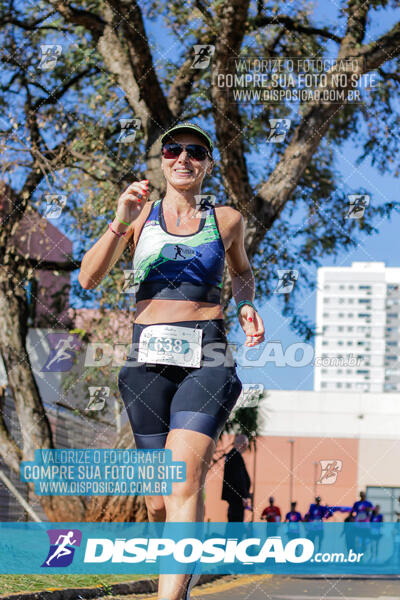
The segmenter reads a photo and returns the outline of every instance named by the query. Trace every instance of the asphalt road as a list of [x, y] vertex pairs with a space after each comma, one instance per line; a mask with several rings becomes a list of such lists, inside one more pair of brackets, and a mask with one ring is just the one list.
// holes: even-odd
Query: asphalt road
[[[400, 600], [400, 577], [380, 576], [361, 577], [351, 576], [344, 577], [302, 576], [291, 577], [278, 575], [252, 576], [242, 576], [226, 577], [209, 584], [194, 587], [190, 596], [194, 600]], [[100, 600], [156, 600], [157, 596], [153, 594], [145, 596], [141, 595], [105, 596]]]
[[349, 599], [356, 600], [400, 600], [400, 579], [364, 578], [352, 578], [294, 577], [275, 575], [273, 577], [261, 578], [248, 578], [247, 582], [243, 581], [243, 585], [224, 588], [223, 582], [216, 582], [210, 585], [208, 590], [201, 590], [200, 586], [194, 589], [193, 598], [209, 600], [213, 597], [216, 600], [306, 600], [345, 600]]

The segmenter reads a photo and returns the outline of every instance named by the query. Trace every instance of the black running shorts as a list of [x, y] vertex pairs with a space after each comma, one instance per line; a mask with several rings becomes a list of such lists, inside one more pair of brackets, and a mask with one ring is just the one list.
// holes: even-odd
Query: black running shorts
[[220, 434], [242, 390], [242, 384], [236, 373], [236, 364], [227, 348], [227, 341], [223, 319], [206, 321], [181, 321], [168, 324], [185, 327], [198, 327], [203, 330], [202, 341], [202, 359], [200, 368], [158, 364], [152, 365], [137, 361], [137, 351], [140, 333], [149, 325], [133, 324], [132, 349], [118, 376], [118, 385], [133, 431], [137, 448], [146, 449], [164, 448], [168, 432], [172, 429], [184, 429], [200, 432], [217, 441]]

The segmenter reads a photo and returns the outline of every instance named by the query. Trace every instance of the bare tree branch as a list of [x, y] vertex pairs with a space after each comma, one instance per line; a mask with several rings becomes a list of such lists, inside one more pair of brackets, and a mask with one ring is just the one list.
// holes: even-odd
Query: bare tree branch
[[35, 270], [46, 270], [50, 271], [71, 272], [76, 270], [80, 268], [80, 261], [73, 261], [75, 260], [61, 262], [55, 261], [50, 261], [41, 259], [27, 258], [26, 262], [28, 266]]
[[89, 77], [100, 71], [98, 68], [89, 67], [77, 73], [70, 79], [53, 91], [48, 92], [47, 98], [41, 98], [36, 101], [33, 105], [32, 109], [35, 113], [41, 106], [51, 104], [56, 104], [58, 100], [62, 98], [68, 90], [85, 77]]
[[365, 59], [365, 66], [364, 71], [365, 73], [376, 69], [389, 60], [398, 57], [400, 54], [400, 21], [389, 31], [373, 42], [360, 48], [359, 54]]
[[69, 22], [78, 25], [84, 26], [92, 33], [95, 38], [99, 37], [103, 31], [105, 26], [103, 19], [94, 13], [83, 9], [79, 9], [72, 7], [70, 3], [65, 2], [62, 0], [49, 0], [50, 4]]
[[37, 26], [45, 21], [52, 15], [56, 14], [56, 10], [54, 10], [36, 19], [29, 22], [27, 21], [22, 21], [16, 17], [16, 12], [10, 12], [7, 14], [0, 15], [0, 27], [8, 24], [12, 24], [25, 30], [35, 31], [39, 29], [48, 29], [50, 28], [55, 29], [59, 29], [54, 26], [48, 26], [41, 28]]
[[378, 68], [377, 70], [378, 72], [384, 80], [392, 80], [398, 83], [400, 83], [400, 75], [397, 73], [391, 73], [385, 72], [382, 68]]
[[[189, 95], [193, 85], [196, 80], [201, 78], [202, 74], [201, 70], [193, 68], [192, 67], [194, 57], [192, 48], [190, 48], [190, 53], [185, 60], [177, 72], [174, 80], [170, 87], [167, 100], [169, 108], [175, 119], [179, 118], [184, 106], [185, 100]], [[213, 44], [215, 40], [208, 32], [204, 37], [197, 40], [197, 44], [202, 44], [204, 45]]]
[[341, 38], [335, 34], [331, 32], [326, 28], [321, 28], [305, 25], [289, 16], [285, 15], [268, 16], [264, 15], [258, 15], [255, 17], [249, 18], [248, 21], [249, 25], [247, 29], [249, 32], [270, 25], [283, 25], [286, 30], [309, 35], [316, 35], [328, 39], [330, 39], [338, 43], [341, 43]]
[[205, 22], [209, 25], [211, 29], [214, 29], [215, 27], [214, 19], [212, 14], [207, 10], [207, 8], [202, 1], [203, 0], [195, 0], [194, 4], [195, 4], [196, 8], [200, 11], [204, 18]]

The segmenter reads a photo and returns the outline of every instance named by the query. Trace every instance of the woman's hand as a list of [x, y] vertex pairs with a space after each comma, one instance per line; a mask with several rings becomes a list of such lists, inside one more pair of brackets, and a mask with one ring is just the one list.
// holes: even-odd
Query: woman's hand
[[239, 319], [240, 324], [246, 336], [245, 346], [254, 346], [264, 342], [264, 335], [265, 331], [262, 319], [252, 306], [245, 304], [240, 308]]
[[118, 200], [118, 205], [116, 213], [118, 218], [126, 223], [131, 223], [138, 217], [141, 212], [143, 207], [149, 196], [148, 180], [144, 180], [132, 183], [122, 194]]

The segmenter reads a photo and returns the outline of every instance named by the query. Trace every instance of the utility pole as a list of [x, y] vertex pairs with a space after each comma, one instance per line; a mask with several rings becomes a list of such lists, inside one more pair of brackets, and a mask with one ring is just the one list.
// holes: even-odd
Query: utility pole
[[290, 445], [290, 485], [289, 489], [290, 505], [293, 501], [293, 491], [294, 475], [293, 471], [294, 467], [294, 444], [295, 440], [294, 439], [290, 439], [289, 441]]

